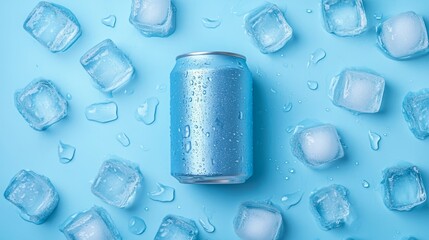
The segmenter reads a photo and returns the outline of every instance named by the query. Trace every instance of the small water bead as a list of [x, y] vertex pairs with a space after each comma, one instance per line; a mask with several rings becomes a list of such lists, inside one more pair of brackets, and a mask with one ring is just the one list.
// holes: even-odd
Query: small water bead
[[101, 20], [102, 24], [104, 24], [104, 25], [109, 27], [114, 28], [116, 24], [116, 16], [114, 15], [110, 15], [106, 17]]
[[362, 181], [362, 186], [365, 188], [369, 188], [370, 186], [369, 182], [368, 182], [365, 180]]
[[286, 180], [289, 180], [289, 177], [287, 176], [286, 175], [284, 179]]
[[64, 143], [60, 141], [58, 145], [58, 151], [59, 161], [62, 163], [69, 163], [74, 157], [76, 148], [72, 146]]
[[158, 183], [157, 184], [157, 190], [149, 193], [149, 196], [151, 200], [161, 202], [171, 202], [174, 200], [175, 196], [175, 189], [169, 186]]
[[144, 103], [137, 108], [136, 113], [136, 119], [148, 125], [152, 124], [156, 119], [156, 114], [157, 108], [159, 104], [159, 100], [155, 97], [151, 97], [151, 98], [146, 99]]
[[210, 219], [206, 216], [206, 217], [202, 219], [201, 217], [199, 220], [199, 222], [202, 228], [208, 233], [213, 233], [215, 230], [215, 226], [211, 223]]
[[306, 9], [306, 13], [311, 13], [314, 12], [310, 9]]
[[238, 119], [242, 120], [243, 118], [243, 112], [240, 111], [238, 115]]
[[87, 119], [87, 120], [96, 122], [101, 123], [105, 123], [113, 121], [117, 119], [118, 117], [117, 113], [118, 109], [118, 108], [115, 102], [103, 102], [101, 103], [95, 103], [88, 106], [85, 111], [85, 115]]
[[289, 102], [283, 105], [283, 111], [286, 112], [290, 112], [292, 110], [293, 104], [290, 102]]
[[134, 216], [130, 218], [128, 224], [128, 228], [130, 232], [136, 235], [141, 235], [144, 231], [145, 233], [146, 228], [146, 224], [144, 220], [143, 219], [139, 217]]
[[377, 20], [382, 20], [383, 16], [383, 13], [379, 12], [375, 12], [373, 15], [373, 17]]
[[381, 139], [381, 136], [374, 132], [370, 131], [369, 130], [368, 134], [370, 142], [370, 145], [373, 150], [376, 151], [379, 149], [379, 143]]
[[123, 132], [117, 134], [116, 139], [119, 143], [121, 143], [122, 146], [126, 147], [130, 145], [130, 141], [127, 135]]
[[290, 169], [289, 172], [293, 174], [294, 172], [295, 174], [295, 170], [294, 169]]
[[188, 125], [186, 125], [184, 129], [184, 138], [189, 138], [191, 133], [190, 126]]
[[316, 49], [310, 56], [310, 58], [308, 62], [307, 67], [308, 67], [312, 64], [316, 64], [326, 57], [326, 53], [323, 49], [319, 48], [320, 49]]
[[68, 101], [72, 100], [72, 95], [69, 93], [66, 94], [66, 98]]
[[310, 90], [317, 90], [318, 88], [318, 82], [316, 81], [307, 81], [307, 85]]
[[271, 88], [270, 91], [275, 94], [278, 92], [273, 88]]
[[296, 126], [289, 126], [286, 128], [286, 132], [288, 133], [292, 133], [294, 131], [295, 127]]
[[290, 209], [290, 208], [299, 204], [302, 199], [303, 195], [303, 191], [299, 191], [301, 190], [295, 192], [287, 194], [286, 194], [281, 197], [281, 200], [282, 204], [287, 208], [285, 209]]
[[220, 26], [221, 24], [221, 20], [218, 18], [202, 18], [202, 23], [204, 27], [210, 29], [214, 29]]
[[187, 141], [185, 144], [185, 150], [188, 154], [191, 150], [192, 146], [191, 141]]

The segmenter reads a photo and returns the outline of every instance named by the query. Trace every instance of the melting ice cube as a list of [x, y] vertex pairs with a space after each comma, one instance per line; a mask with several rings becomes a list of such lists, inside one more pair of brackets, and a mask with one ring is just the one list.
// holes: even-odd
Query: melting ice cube
[[15, 105], [20, 113], [33, 129], [41, 131], [64, 118], [67, 114], [67, 109], [68, 105], [66, 100], [55, 86], [54, 83], [48, 80], [36, 80], [38, 81], [33, 81], [23, 89], [19, 90], [15, 93]]
[[81, 57], [80, 62], [84, 68], [92, 78], [97, 89], [103, 92], [111, 92], [123, 86], [131, 80], [134, 74], [134, 67], [129, 59], [110, 39], [106, 39], [92, 48]]
[[52, 52], [66, 51], [78, 38], [81, 34], [80, 24], [74, 14], [68, 9], [60, 5], [43, 1], [40, 1], [25, 20], [23, 27], [29, 33], [40, 43]]
[[334, 105], [340, 106], [357, 113], [375, 113], [379, 111], [381, 106], [385, 85], [385, 81], [383, 77], [365, 71], [346, 69], [332, 79], [329, 91], [329, 96]]
[[281, 238], [283, 229], [283, 219], [281, 214], [279, 210], [275, 206], [270, 203], [252, 202], [245, 202], [240, 205], [239, 211], [237, 215], [234, 220], [234, 228], [237, 236], [244, 240], [276, 240]]
[[194, 221], [180, 216], [172, 215], [167, 215], [162, 221], [154, 240], [197, 240], [199, 231]]
[[110, 216], [104, 209], [100, 207], [94, 206], [94, 207], [86, 211], [76, 213], [69, 217], [60, 227], [60, 231], [64, 233], [66, 239], [71, 240], [120, 240], [122, 239], [119, 233]]
[[384, 188], [384, 202], [387, 207], [392, 210], [404, 211], [408, 211], [419, 205], [424, 203], [426, 200], [426, 194], [421, 175], [419, 169], [415, 166], [399, 166], [397, 167], [393, 167], [386, 169], [383, 173], [383, 179], [382, 184]]
[[403, 115], [411, 131], [416, 138], [423, 140], [429, 136], [429, 88], [414, 92], [409, 92], [405, 97], [402, 104], [402, 109]]
[[304, 126], [299, 126], [292, 137], [291, 142], [292, 152], [299, 160], [312, 167], [316, 167], [325, 165], [343, 157], [344, 153], [340, 138], [334, 126], [327, 124], [316, 124], [318, 125], [306, 127]]
[[175, 7], [171, 0], [133, 0], [132, 2], [131, 13], [129, 19], [130, 23], [134, 25], [144, 36], [149, 37], [166, 37], [172, 34], [175, 30]]
[[325, 187], [311, 194], [310, 199], [310, 207], [313, 214], [319, 223], [323, 230], [329, 230], [343, 226], [347, 221], [350, 215], [350, 203], [348, 199], [348, 189], [341, 185], [334, 184], [327, 187]]
[[142, 175], [138, 166], [135, 164], [125, 160], [109, 159], [103, 163], [93, 184], [91, 189], [92, 193], [108, 204], [121, 208], [131, 205], [137, 193], [137, 190], [140, 185], [142, 179]]
[[365, 12], [363, 5], [362, 0], [322, 0], [322, 13], [324, 20], [325, 29], [329, 32], [334, 34], [338, 36], [354, 36], [359, 34], [366, 30], [367, 24], [367, 20]]
[[55, 188], [47, 177], [38, 174], [32, 171], [22, 170], [16, 174], [10, 182], [4, 193], [4, 197], [10, 202], [19, 208], [21, 217], [25, 220], [37, 224], [43, 224], [56, 208], [59, 201], [59, 196]]
[[245, 25], [246, 32], [251, 36], [261, 52], [264, 53], [271, 53], [275, 52], [279, 50], [291, 39], [293, 34], [293, 30], [287, 22], [281, 10], [277, 6], [273, 4], [268, 3], [263, 6], [256, 9], [251, 12], [246, 16]]
[[411, 11], [399, 14], [388, 19], [384, 22], [377, 26], [376, 31], [378, 40], [378, 44], [382, 51], [388, 56], [394, 59], [406, 59], [419, 56], [427, 52], [429, 48], [428, 35], [424, 21], [422, 17]]

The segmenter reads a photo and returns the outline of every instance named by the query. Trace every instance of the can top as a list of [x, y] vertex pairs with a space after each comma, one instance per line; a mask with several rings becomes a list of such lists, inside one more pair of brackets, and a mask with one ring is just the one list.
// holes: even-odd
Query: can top
[[184, 54], [182, 54], [176, 57], [176, 60], [178, 60], [178, 59], [190, 56], [211, 55], [220, 55], [236, 57], [241, 58], [245, 60], [247, 58], [242, 55], [236, 53], [221, 51], [213, 51], [211, 52], [192, 52]]

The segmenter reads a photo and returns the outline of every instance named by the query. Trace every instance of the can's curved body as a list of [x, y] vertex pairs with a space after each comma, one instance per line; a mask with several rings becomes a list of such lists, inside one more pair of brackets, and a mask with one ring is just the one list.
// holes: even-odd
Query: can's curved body
[[171, 154], [171, 174], [182, 183], [221, 184], [243, 183], [253, 174], [253, 167], [252, 100], [252, 76], [246, 64], [246, 59], [242, 56], [237, 54], [224, 52], [199, 52], [177, 56], [176, 64], [170, 76]]

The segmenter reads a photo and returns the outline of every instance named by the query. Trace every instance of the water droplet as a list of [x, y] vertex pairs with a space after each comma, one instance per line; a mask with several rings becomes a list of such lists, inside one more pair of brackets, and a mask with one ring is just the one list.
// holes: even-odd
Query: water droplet
[[323, 49], [319, 48], [320, 49], [316, 49], [310, 56], [309, 63], [308, 61], [307, 67], [308, 67], [312, 64], [316, 64], [320, 61], [326, 57], [326, 53]]
[[87, 119], [87, 120], [101, 123], [105, 123], [113, 121], [117, 119], [118, 118], [117, 111], [118, 110], [117, 106], [115, 102], [104, 102], [100, 103], [95, 103], [88, 106], [85, 111], [85, 115]]
[[156, 86], [156, 90], [159, 92], [165, 92], [167, 89], [167, 85], [165, 84], [159, 84]]
[[307, 14], [308, 13], [312, 13], [313, 11], [310, 9], [306, 9]]
[[356, 160], [355, 165], [358, 166], [359, 164], [358, 160], [357, 162]]
[[64, 163], [69, 163], [74, 157], [76, 148], [72, 146], [59, 141], [58, 148], [58, 154], [60, 162], [66, 164]]
[[192, 148], [191, 143], [192, 142], [188, 141], [185, 143], [185, 150], [188, 154], [190, 152], [191, 148]]
[[211, 223], [210, 219], [206, 216], [204, 219], [200, 218], [199, 221], [200, 224], [204, 230], [208, 233], [213, 233], [215, 230], [215, 226]]
[[383, 13], [379, 12], [375, 12], [373, 15], [373, 17], [377, 20], [381, 20], [383, 17]]
[[202, 18], [202, 23], [204, 27], [210, 29], [214, 29], [220, 26], [221, 24], [221, 20], [218, 18], [213, 19], [209, 18]]
[[158, 183], [157, 184], [157, 190], [148, 194], [151, 200], [161, 202], [171, 202], [174, 200], [175, 196], [175, 189], [171, 187]]
[[116, 23], [116, 16], [114, 15], [110, 15], [106, 17], [101, 20], [102, 24], [104, 24], [104, 25], [109, 27], [114, 28]]
[[181, 209], [181, 206], [179, 205], [178, 204], [177, 209]]
[[275, 94], [278, 92], [273, 88], [271, 88], [270, 91]]
[[206, 132], [205, 136], [206, 135], [208, 137], [210, 137], [210, 132]]
[[294, 131], [295, 127], [296, 126], [289, 126], [286, 128], [286, 132], [288, 133], [292, 133]]
[[71, 99], [72, 101], [72, 95], [69, 93], [66, 94], [66, 99], [70, 101]]
[[243, 118], [243, 112], [240, 111], [238, 115], [238, 117], [241, 121]]
[[327, 112], [330, 112], [330, 109], [329, 108], [325, 108], [326, 113]]
[[134, 90], [132, 89], [124, 89], [123, 92], [124, 95], [132, 95], [134, 92]]
[[286, 112], [290, 112], [293, 106], [292, 102], [289, 102], [283, 105], [283, 111]]
[[333, 181], [333, 177], [329, 177], [328, 179], [329, 181]]
[[368, 182], [365, 180], [362, 181], [362, 186], [365, 188], [369, 188], [370, 186], [369, 182]]
[[318, 88], [318, 82], [316, 81], [307, 81], [307, 85], [310, 90], [317, 90]]
[[128, 224], [128, 228], [130, 232], [136, 235], [139, 235], [143, 233], [146, 229], [146, 225], [145, 221], [141, 218], [134, 216], [130, 218]]
[[191, 133], [190, 128], [190, 127], [191, 126], [187, 125], [186, 124], [184, 134], [184, 138], [189, 138]]
[[287, 176], [285, 176], [285, 180], [289, 180], [289, 177]]
[[302, 100], [298, 100], [298, 103], [301, 104], [302, 104]]
[[369, 130], [368, 134], [370, 142], [370, 145], [373, 150], [376, 151], [379, 149], [379, 143], [381, 139], [381, 136], [374, 132], [370, 131]]
[[147, 207], [144, 208], [145, 211], [149, 211], [149, 208]]
[[136, 116], [137, 120], [141, 121], [147, 125], [149, 125], [153, 123], [156, 119], [156, 114], [157, 108], [159, 104], [159, 100], [155, 97], [151, 97], [151, 98], [146, 99], [144, 103], [137, 108], [136, 112]]
[[117, 134], [116, 138], [119, 143], [121, 143], [122, 146], [126, 147], [130, 145], [130, 141], [128, 137], [125, 133], [122, 132]]
[[290, 169], [289, 172], [291, 173], [295, 173], [295, 170], [294, 169]]
[[303, 191], [299, 191], [301, 190], [295, 192], [287, 194], [286, 194], [281, 197], [281, 200], [282, 204], [287, 208], [285, 209], [290, 209], [290, 208], [299, 204], [302, 199], [303, 195]]

